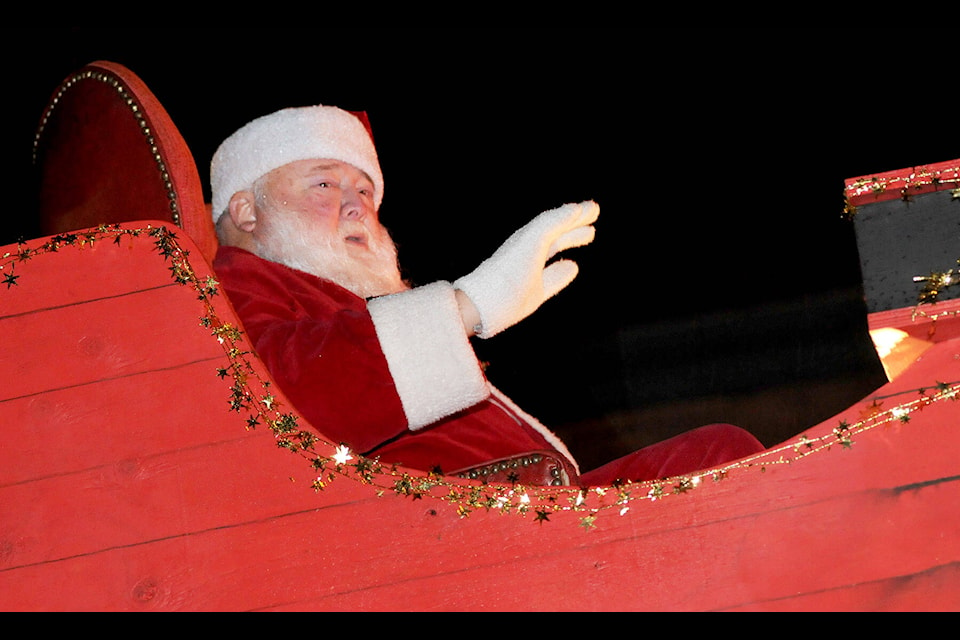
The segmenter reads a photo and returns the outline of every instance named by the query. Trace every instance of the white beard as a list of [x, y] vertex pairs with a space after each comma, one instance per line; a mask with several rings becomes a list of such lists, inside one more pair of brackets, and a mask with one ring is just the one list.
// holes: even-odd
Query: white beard
[[377, 223], [374, 229], [360, 222], [351, 223], [364, 230], [368, 240], [368, 250], [361, 247], [350, 247], [342, 237], [308, 228], [297, 215], [285, 215], [275, 209], [270, 217], [273, 223], [255, 239], [257, 255], [264, 258], [333, 282], [363, 298], [368, 298], [400, 292], [409, 288], [402, 278], [398, 264], [396, 247], [387, 230]]

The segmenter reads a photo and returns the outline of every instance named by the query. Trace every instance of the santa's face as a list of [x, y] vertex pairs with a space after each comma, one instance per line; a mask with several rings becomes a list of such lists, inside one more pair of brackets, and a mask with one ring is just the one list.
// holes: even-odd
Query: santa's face
[[259, 180], [255, 186], [257, 223], [253, 236], [257, 253], [264, 257], [333, 281], [364, 298], [398, 292], [406, 288], [397, 265], [396, 249], [386, 229], [381, 225], [374, 203], [374, 184], [367, 174], [353, 166], [339, 161], [319, 159], [292, 162], [271, 172]]

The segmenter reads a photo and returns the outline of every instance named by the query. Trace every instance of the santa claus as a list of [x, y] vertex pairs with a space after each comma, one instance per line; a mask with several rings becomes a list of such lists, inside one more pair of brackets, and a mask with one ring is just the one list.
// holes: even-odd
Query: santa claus
[[298, 412], [327, 438], [364, 455], [426, 471], [528, 483], [606, 485], [618, 480], [644, 480], [681, 474], [734, 460], [764, 448], [751, 434], [727, 424], [702, 427], [613, 461], [597, 469], [582, 472], [561, 439], [488, 383], [470, 340], [490, 337], [525, 319], [577, 277], [578, 265], [569, 259], [552, 260], [557, 253], [593, 242], [599, 207], [595, 202], [572, 203], [544, 212], [513, 234], [492, 256], [462, 278], [412, 287], [402, 280], [394, 244], [377, 216], [385, 189], [381, 169], [365, 116], [325, 105], [285, 109], [250, 122], [224, 141], [213, 157], [211, 168], [212, 206], [220, 244], [214, 265], [222, 286], [234, 306], [255, 349]]

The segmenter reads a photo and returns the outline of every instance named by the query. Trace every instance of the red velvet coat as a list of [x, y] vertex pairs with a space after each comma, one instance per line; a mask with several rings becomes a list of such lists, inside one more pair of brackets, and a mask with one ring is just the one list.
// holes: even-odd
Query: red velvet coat
[[509, 401], [495, 394], [428, 427], [412, 431], [365, 300], [333, 283], [264, 259], [237, 248], [221, 247], [214, 264], [220, 282], [242, 320], [251, 343], [297, 411], [327, 438], [347, 444], [356, 451], [423, 470], [438, 468], [449, 471], [482, 464], [494, 459], [533, 451], [555, 449], [549, 435], [537, 430]]
[[[416, 469], [450, 472], [529, 452], [555, 450], [577, 466], [561, 440], [484, 380], [454, 309], [438, 322], [434, 316], [444, 316], [443, 297], [453, 292], [445, 283], [412, 300], [408, 293], [367, 301], [329, 281], [262, 259], [238, 248], [221, 247], [214, 264], [219, 280], [237, 311], [255, 349], [298, 412], [331, 441], [348, 444], [355, 451]], [[618, 479], [643, 480], [676, 475], [724, 463], [764, 449], [750, 433], [729, 425], [705, 426], [625, 456], [580, 476], [582, 484], [606, 485]], [[408, 308], [419, 308], [425, 300], [427, 311], [412, 319]], [[390, 308], [392, 301], [409, 307], [396, 313]], [[416, 318], [431, 326], [418, 332]], [[411, 337], [417, 345], [411, 349], [402, 345]], [[421, 359], [419, 351], [434, 351]]]

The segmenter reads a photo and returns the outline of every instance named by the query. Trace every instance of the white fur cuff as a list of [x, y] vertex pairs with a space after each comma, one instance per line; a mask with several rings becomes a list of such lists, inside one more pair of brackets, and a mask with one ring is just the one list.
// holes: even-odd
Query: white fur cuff
[[368, 307], [411, 430], [417, 430], [484, 400], [489, 394], [489, 388], [463, 326], [453, 286], [446, 282], [437, 282], [404, 292], [371, 300]]

